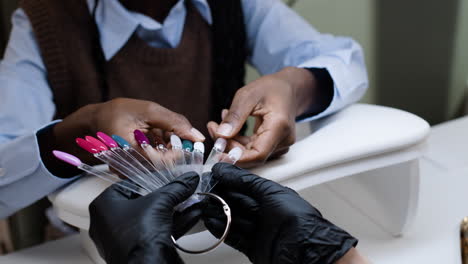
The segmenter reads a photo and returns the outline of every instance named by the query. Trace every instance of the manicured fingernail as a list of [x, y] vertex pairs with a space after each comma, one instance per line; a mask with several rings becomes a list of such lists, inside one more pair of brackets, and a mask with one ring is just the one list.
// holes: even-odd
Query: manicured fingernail
[[191, 131], [192, 134], [200, 140], [205, 140], [205, 136], [198, 130], [196, 128], [192, 128]]
[[222, 124], [221, 124], [217, 130], [217, 133], [224, 136], [230, 136], [231, 132], [233, 128], [229, 123], [224, 123]]

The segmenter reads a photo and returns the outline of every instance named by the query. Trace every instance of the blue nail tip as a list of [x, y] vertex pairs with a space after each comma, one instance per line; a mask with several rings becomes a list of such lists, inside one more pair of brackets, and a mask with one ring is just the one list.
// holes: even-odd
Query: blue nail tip
[[121, 137], [117, 135], [112, 135], [112, 138], [118, 143], [120, 147], [124, 148], [125, 147], [129, 147], [131, 146], [126, 140]]

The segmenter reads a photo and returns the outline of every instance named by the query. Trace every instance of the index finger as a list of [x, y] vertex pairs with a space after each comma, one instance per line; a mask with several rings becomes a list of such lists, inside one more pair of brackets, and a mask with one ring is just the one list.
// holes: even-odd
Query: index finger
[[249, 144], [251, 146], [246, 146], [246, 149], [239, 161], [241, 163], [261, 162], [265, 162], [268, 158], [274, 151], [280, 143], [287, 135], [283, 126], [280, 122], [276, 122], [271, 118], [266, 118], [258, 129], [252, 140]]

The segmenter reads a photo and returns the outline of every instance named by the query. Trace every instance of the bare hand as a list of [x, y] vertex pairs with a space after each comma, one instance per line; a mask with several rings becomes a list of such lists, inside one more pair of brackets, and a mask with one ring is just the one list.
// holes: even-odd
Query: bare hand
[[[222, 114], [222, 124], [212, 122], [208, 123], [208, 130], [213, 138], [223, 137], [229, 139], [229, 148], [240, 147], [245, 151], [238, 165], [245, 167], [250, 167], [264, 162], [268, 159], [280, 156], [288, 152], [289, 148], [295, 141], [295, 118], [306, 110], [313, 101], [313, 93], [315, 86], [315, 80], [312, 74], [306, 70], [291, 67], [274, 74], [265, 76], [239, 89], [234, 98], [229, 110], [224, 110]], [[254, 135], [250, 136], [238, 135], [249, 115], [255, 117]]]
[[132, 133], [136, 128], [146, 133], [155, 129], [175, 133], [182, 138], [194, 141], [204, 141], [204, 137], [199, 131], [195, 129], [185, 117], [169, 110], [156, 103], [148, 101], [123, 98], [119, 98], [103, 103], [86, 106], [76, 111], [54, 127], [54, 133], [59, 146], [66, 151], [74, 144], [76, 137], [81, 137], [87, 134], [92, 135], [99, 131], [109, 134], [116, 134], [123, 137], [135, 147], [138, 146]]

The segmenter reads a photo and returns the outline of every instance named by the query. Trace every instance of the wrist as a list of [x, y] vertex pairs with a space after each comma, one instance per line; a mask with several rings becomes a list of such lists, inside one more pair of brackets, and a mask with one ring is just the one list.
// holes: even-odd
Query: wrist
[[294, 97], [295, 103], [295, 117], [299, 116], [305, 113], [315, 102], [317, 90], [317, 82], [314, 75], [306, 69], [294, 67], [288, 67], [281, 69], [277, 74], [282, 80], [287, 82], [291, 88]]
[[53, 133], [55, 138], [58, 145], [69, 145], [69, 139], [73, 137], [73, 143], [75, 137], [79, 137], [94, 131], [94, 119], [96, 115], [97, 109], [99, 104], [91, 104], [83, 107], [66, 117], [62, 122], [57, 124], [54, 128]]
[[92, 157], [76, 146], [75, 141], [76, 137], [81, 137], [92, 132], [92, 118], [94, 118], [95, 105], [89, 105], [81, 108], [67, 117], [62, 121], [37, 134], [41, 158], [43, 163], [49, 172], [55, 176], [62, 178], [69, 178], [81, 173], [81, 171], [70, 165], [56, 159], [52, 154], [52, 150], [59, 150], [71, 153], [81, 159], [86, 163], [92, 164], [97, 162]]
[[369, 262], [366, 258], [361, 255], [360, 254], [356, 248], [351, 248], [345, 255], [336, 262], [336, 264], [368, 264]]

